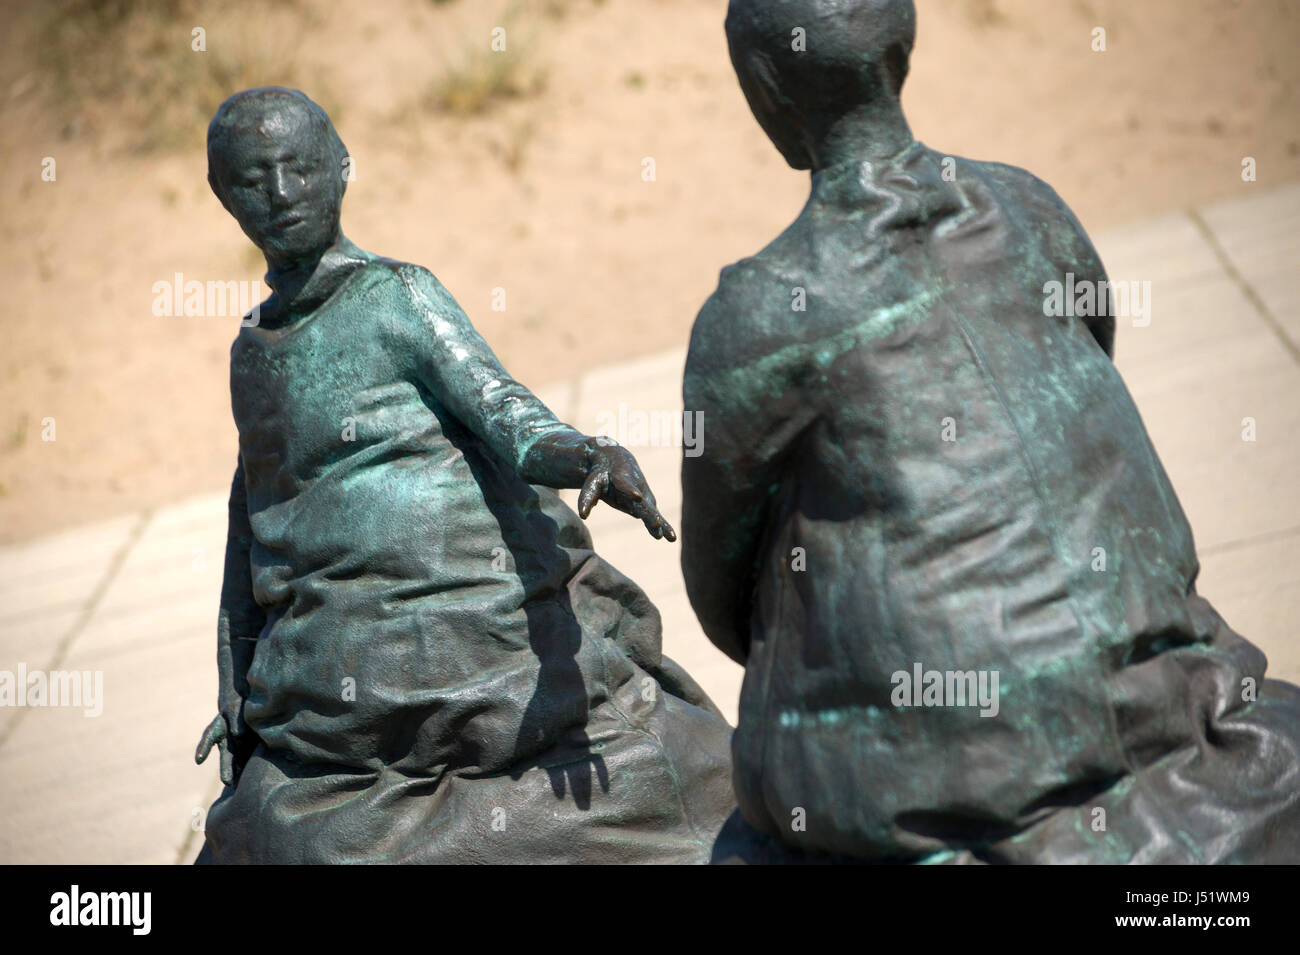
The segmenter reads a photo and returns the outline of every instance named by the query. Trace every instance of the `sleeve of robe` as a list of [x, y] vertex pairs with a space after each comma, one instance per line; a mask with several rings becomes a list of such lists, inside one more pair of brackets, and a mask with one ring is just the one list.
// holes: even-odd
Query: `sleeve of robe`
[[[1108, 288], [1108, 277], [1100, 257], [1078, 219], [1051, 186], [1026, 171], [991, 163], [994, 168], [1014, 173], [1017, 187], [1015, 193], [1016, 200], [1038, 213], [1031, 219], [1038, 244], [1058, 270], [1060, 280], [1064, 281], [1066, 273], [1074, 273], [1076, 284], [1086, 281], [1093, 283], [1093, 289]], [[1104, 352], [1113, 359], [1116, 327], [1115, 316], [1111, 314], [1109, 296], [1097, 296], [1095, 314], [1079, 318]]]
[[702, 454], [683, 457], [682, 567], [689, 599], [707, 637], [725, 654], [743, 665], [748, 655], [752, 593], [771, 505], [783, 478], [784, 463], [815, 416], [801, 382], [801, 349], [772, 350], [767, 344], [787, 338], [780, 326], [791, 299], [787, 285], [751, 259], [724, 270], [717, 290], [703, 307], [694, 327], [686, 365], [683, 396], [686, 413], [703, 413]]
[[[1048, 254], [1060, 265], [1062, 272], [1073, 271], [1077, 281], [1086, 280], [1093, 283], [1093, 289], [1109, 289], [1108, 276], [1100, 257], [1075, 216], [1058, 198], [1058, 202], [1069, 228], [1057, 230], [1047, 241]], [[1110, 296], [1098, 294], [1094, 314], [1080, 318], [1104, 352], [1113, 359], [1116, 321], [1110, 307]]]
[[576, 448], [585, 436], [558, 420], [540, 399], [509, 375], [453, 297], [426, 268], [405, 264], [399, 271], [418, 324], [410, 340], [420, 377], [450, 412], [531, 484], [555, 488], [580, 486], [586, 471], [578, 466], [582, 455], [532, 455], [528, 454], [542, 438], [565, 438]]
[[265, 614], [254, 598], [251, 578], [250, 557], [252, 534], [248, 515], [245, 480], [241, 456], [235, 471], [228, 504], [228, 529], [218, 621], [219, 710], [232, 734], [239, 737], [249, 732], [244, 720], [243, 705], [248, 693], [247, 675], [265, 619]]

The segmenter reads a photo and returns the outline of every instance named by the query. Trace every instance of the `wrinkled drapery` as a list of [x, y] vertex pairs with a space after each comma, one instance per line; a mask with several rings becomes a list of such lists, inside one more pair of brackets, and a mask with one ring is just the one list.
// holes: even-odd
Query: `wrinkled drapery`
[[[749, 824], [791, 848], [875, 860], [1074, 862], [1300, 861], [1300, 688], [1264, 678], [1264, 656], [1225, 626], [1194, 588], [1198, 566], [1190, 529], [1109, 352], [1114, 325], [1105, 303], [1095, 307], [1106, 273], [1081, 228], [1050, 187], [1020, 169], [941, 156], [916, 143], [889, 161], [844, 164], [815, 172], [811, 199], [795, 223], [761, 253], [728, 268], [695, 325], [686, 370], [685, 407], [707, 421], [707, 453], [683, 459], [683, 567], [691, 600], [711, 641], [747, 666], [734, 749], [737, 798]], [[906, 679], [928, 672], [998, 676], [997, 712], [950, 693], [934, 701], [897, 693]], [[1071, 298], [1054, 309], [1051, 282]]]
[[564, 428], [537, 399], [507, 376], [451, 297], [426, 269], [373, 257], [346, 242], [330, 253], [290, 313], [242, 330], [232, 349], [231, 392], [240, 441], [219, 633], [222, 712], [255, 748], [235, 786], [226, 788], [207, 816], [205, 862], [707, 861], [733, 802], [729, 771], [729, 727], [688, 675], [660, 655], [660, 615], [637, 587], [593, 552], [586, 528], [553, 491], [531, 485], [519, 471], [534, 440]]

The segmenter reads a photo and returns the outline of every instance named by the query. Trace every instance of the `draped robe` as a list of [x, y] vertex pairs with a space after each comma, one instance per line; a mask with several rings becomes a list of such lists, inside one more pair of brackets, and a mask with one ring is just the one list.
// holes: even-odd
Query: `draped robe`
[[241, 448], [230, 499], [230, 524], [219, 631], [220, 711], [253, 755], [209, 811], [203, 862], [705, 862], [733, 803], [729, 767], [729, 726], [691, 678], [660, 654], [660, 617], [642, 590], [595, 554], [579, 517], [548, 489], [546, 463], [526, 465], [527, 452], [540, 437], [568, 430], [524, 387], [510, 379], [454, 300], [426, 269], [367, 254], [344, 239], [330, 251], [293, 305], [263, 309], [263, 323], [242, 328], [231, 351], [231, 395]]
[[[1076, 219], [1047, 185], [1019, 168], [948, 158], [915, 143], [888, 160], [837, 165], [814, 173], [811, 197], [796, 221], [762, 252], [727, 268], [694, 325], [685, 376], [685, 408], [707, 421], [705, 454], [683, 458], [682, 560], [688, 593], [709, 639], [746, 667], [734, 748], [736, 794], [745, 820], [781, 850], [864, 860], [991, 862], [1300, 862], [1300, 688], [1265, 677], [1265, 655], [1232, 631], [1194, 590], [1198, 567], [1191, 530], [1111, 356], [1114, 315], [1045, 306], [1052, 283], [1101, 283], [1107, 274]], [[935, 707], [894, 696], [918, 667], [942, 673], [999, 675], [997, 715], [946, 697]]]

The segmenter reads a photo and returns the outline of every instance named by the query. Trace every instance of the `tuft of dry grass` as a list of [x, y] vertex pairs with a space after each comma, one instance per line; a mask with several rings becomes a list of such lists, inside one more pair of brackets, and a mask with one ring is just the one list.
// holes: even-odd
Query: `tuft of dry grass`
[[965, 12], [970, 22], [978, 27], [987, 28], [1002, 25], [1006, 20], [1006, 16], [999, 8], [996, 0], [964, 0]]
[[532, 64], [532, 46], [520, 25], [521, 5], [517, 1], [508, 7], [502, 20], [505, 33], [505, 49], [495, 50], [484, 36], [466, 37], [464, 45], [466, 52], [460, 61], [449, 66], [430, 84], [423, 98], [424, 108], [458, 117], [479, 115], [506, 101], [540, 95], [546, 89], [546, 71]]
[[41, 68], [47, 77], [52, 109], [95, 131], [114, 123], [122, 126], [131, 149], [140, 153], [194, 147], [219, 103], [234, 92], [253, 86], [276, 85], [308, 89], [337, 122], [340, 104], [329, 91], [328, 76], [306, 75], [295, 54], [302, 23], [313, 15], [295, 0], [248, 5], [263, 12], [259, 26], [243, 31], [229, 25], [236, 22], [259, 23], [258, 19], [225, 15], [216, 20], [197, 0], [62, 0], [49, 4], [41, 33]]
[[503, 53], [474, 53], [463, 64], [450, 68], [431, 85], [425, 99], [426, 106], [435, 111], [457, 116], [468, 116], [484, 113], [501, 101], [538, 95], [545, 90], [545, 72], [540, 70], [528, 73], [520, 68], [518, 59]]

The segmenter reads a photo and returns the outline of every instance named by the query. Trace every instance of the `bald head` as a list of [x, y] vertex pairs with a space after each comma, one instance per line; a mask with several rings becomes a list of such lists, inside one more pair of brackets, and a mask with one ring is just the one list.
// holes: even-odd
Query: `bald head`
[[342, 199], [346, 186], [346, 149], [325, 112], [302, 92], [275, 87], [249, 89], [228, 98], [218, 109], [208, 129], [209, 182], [216, 196], [273, 264], [284, 265], [318, 256], [338, 235]]
[[732, 61], [742, 88], [757, 119], [792, 167], [810, 169], [815, 163], [816, 146], [844, 115], [857, 111], [897, 112], [899, 97], [915, 35], [915, 10], [912, 0], [731, 0], [725, 24]]
[[224, 204], [226, 200], [221, 177], [214, 174], [230, 163], [238, 161], [239, 146], [249, 141], [286, 135], [291, 127], [296, 126], [305, 130], [310, 139], [319, 145], [327, 161], [339, 169], [348, 153], [326, 112], [301, 91], [278, 87], [261, 87], [242, 91], [231, 96], [220, 105], [209, 125], [207, 136], [207, 149], [210, 185]]

